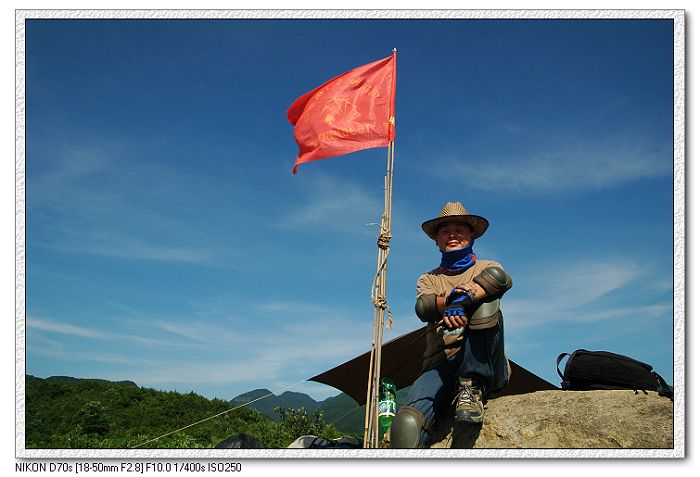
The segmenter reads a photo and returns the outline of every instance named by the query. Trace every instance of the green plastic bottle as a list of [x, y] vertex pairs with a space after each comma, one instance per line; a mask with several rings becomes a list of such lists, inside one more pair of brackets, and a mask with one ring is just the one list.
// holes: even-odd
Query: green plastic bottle
[[391, 425], [391, 423], [396, 414], [396, 388], [394, 384], [390, 379], [385, 377], [381, 379], [380, 383], [378, 409], [378, 419], [380, 436], [384, 434]]

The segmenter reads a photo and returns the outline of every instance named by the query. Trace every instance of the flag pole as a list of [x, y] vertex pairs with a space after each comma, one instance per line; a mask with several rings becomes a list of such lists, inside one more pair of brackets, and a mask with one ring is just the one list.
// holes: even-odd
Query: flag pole
[[[381, 351], [385, 314], [388, 307], [386, 301], [386, 266], [391, 236], [391, 207], [394, 155], [395, 122], [396, 63], [397, 51], [394, 47], [392, 56], [354, 69], [332, 79], [299, 97], [287, 110], [287, 118], [294, 127], [294, 135], [300, 151], [291, 174], [295, 174], [299, 164], [368, 148], [388, 145], [387, 160], [387, 173], [384, 184], [385, 194], [385, 206], [380, 225], [381, 229], [377, 242], [379, 249], [377, 261], [377, 271], [371, 287], [371, 299], [374, 306], [374, 318], [366, 402], [364, 447], [377, 447], [378, 433], [378, 397], [381, 367]], [[368, 113], [366, 128], [351, 127], [344, 129], [328, 123], [334, 116], [323, 113], [329, 103], [336, 103], [341, 100], [350, 103], [355, 113]], [[354, 96], [352, 101], [343, 98], [349, 94]], [[338, 114], [347, 115], [341, 106]], [[391, 311], [389, 311], [389, 327], [391, 327]], [[389, 109], [388, 119], [385, 115], [387, 105]], [[388, 103], [384, 100], [388, 92]]]
[[[389, 243], [392, 237], [391, 232], [391, 215], [393, 187], [394, 147], [394, 140], [393, 129], [389, 129], [392, 133], [387, 152], [387, 169], [384, 183], [385, 197], [384, 211], [380, 226], [380, 231], [377, 241], [378, 248], [377, 271], [373, 283], [371, 293], [371, 299], [374, 306], [373, 333], [371, 347], [366, 401], [364, 439], [363, 444], [364, 448], [377, 448], [379, 432], [378, 417], [378, 399], [381, 368], [381, 353], [385, 313], [388, 308], [386, 300], [386, 268], [389, 249]], [[396, 86], [396, 59], [397, 51], [394, 47], [393, 52], [394, 65], [392, 91], [391, 115], [389, 119], [389, 128], [395, 128], [395, 109], [394, 105]], [[392, 326], [391, 313], [389, 309], [389, 327]]]
[[[389, 144], [387, 152], [387, 170], [384, 183], [385, 197], [384, 211], [380, 226], [380, 231], [377, 241], [378, 248], [377, 271], [373, 283], [371, 297], [374, 306], [373, 335], [371, 347], [365, 416], [364, 448], [375, 448], [379, 447], [378, 404], [378, 399], [381, 369], [381, 354], [385, 314], [388, 307], [386, 300], [386, 268], [389, 251], [389, 244], [392, 237], [391, 230], [394, 156], [394, 141]], [[392, 325], [391, 313], [389, 309], [388, 319], [390, 328]]]

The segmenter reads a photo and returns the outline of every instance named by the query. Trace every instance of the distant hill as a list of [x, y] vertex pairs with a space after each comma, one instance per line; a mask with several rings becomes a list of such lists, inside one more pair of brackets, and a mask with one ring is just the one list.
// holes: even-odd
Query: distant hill
[[302, 393], [286, 391], [278, 397], [280, 401], [285, 403], [286, 407], [298, 408], [302, 407], [307, 410], [313, 410], [317, 408], [320, 404], [312, 398], [306, 394]]
[[269, 389], [257, 389], [237, 396], [228, 402], [233, 406], [237, 406], [252, 402], [247, 408], [257, 410], [276, 421], [279, 421], [280, 416], [273, 411], [278, 406], [284, 408], [290, 407], [296, 409], [302, 407], [308, 411], [313, 411], [319, 407], [319, 403], [306, 394], [300, 393], [285, 392], [279, 396], [274, 395]]
[[[360, 406], [348, 395], [344, 393], [326, 399], [320, 402], [303, 393], [285, 392], [278, 396], [267, 389], [257, 389], [237, 396], [229, 402], [232, 406], [236, 406], [260, 399], [246, 407], [257, 410], [274, 420], [279, 421], [279, 414], [274, 412], [274, 407], [291, 408], [297, 409], [301, 407], [310, 412], [317, 410], [323, 411], [325, 421], [333, 425], [341, 432], [361, 437], [364, 432], [365, 405]], [[404, 403], [410, 387], [397, 391], [397, 407]]]
[[[86, 379], [67, 376], [52, 376], [47, 379], [25, 374], [25, 435], [27, 448], [127, 448], [137, 445], [147, 448], [209, 448], [230, 437], [243, 433], [257, 438], [269, 448], [283, 448], [301, 435], [312, 434], [332, 439], [343, 435], [363, 438], [365, 407], [359, 405], [346, 394], [342, 393], [319, 402], [304, 393], [285, 392], [277, 396], [267, 389], [261, 388], [242, 394], [227, 402], [217, 399], [210, 400], [192, 392], [186, 394], [140, 387], [131, 381], [114, 382], [102, 379]], [[272, 410], [277, 407], [297, 409], [304, 408], [306, 414], [291, 414], [295, 416], [311, 415], [316, 410], [322, 411], [321, 428], [311, 419], [301, 424], [299, 420], [280, 420], [280, 416]], [[200, 422], [200, 424], [172, 433], [184, 425]], [[398, 396], [399, 404], [405, 391], [400, 391]]]
[[26, 375], [25, 382], [33, 381], [43, 381], [57, 383], [77, 384], [83, 382], [94, 382], [98, 383], [120, 385], [139, 388], [137, 384], [131, 381], [112, 381], [94, 378], [78, 378], [67, 376], [51, 376], [44, 379], [36, 377], [32, 375]]
[[362, 437], [364, 432], [365, 405], [359, 406], [348, 394], [342, 393], [336, 396], [328, 398], [321, 402], [319, 408], [324, 412], [324, 416], [327, 422], [332, 423], [336, 428], [344, 433]]

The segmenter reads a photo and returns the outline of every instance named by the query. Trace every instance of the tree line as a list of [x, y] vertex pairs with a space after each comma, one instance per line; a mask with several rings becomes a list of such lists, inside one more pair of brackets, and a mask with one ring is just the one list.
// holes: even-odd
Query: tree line
[[[330, 440], [342, 435], [332, 424], [326, 422], [323, 411], [317, 410], [310, 413], [303, 409], [276, 408], [275, 412], [281, 416], [278, 423], [258, 411], [243, 407], [234, 410], [228, 402], [218, 399], [209, 399], [191, 392], [186, 394], [140, 387], [130, 382], [115, 383], [101, 380], [80, 380], [72, 378], [56, 378], [42, 379], [27, 375], [25, 389], [25, 429], [26, 449], [61, 448], [211, 448], [228, 437], [241, 433], [254, 436], [268, 448], [285, 448], [300, 435], [315, 435]], [[226, 412], [218, 417], [150, 442], [149, 441], [196, 422]]]

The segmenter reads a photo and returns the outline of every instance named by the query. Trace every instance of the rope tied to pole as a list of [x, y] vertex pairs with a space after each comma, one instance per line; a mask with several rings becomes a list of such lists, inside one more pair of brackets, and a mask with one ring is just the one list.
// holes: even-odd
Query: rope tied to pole
[[376, 296], [378, 297], [373, 297], [373, 304], [378, 308], [382, 308], [380, 309], [386, 310], [388, 309], [388, 305], [385, 297], [383, 296]]
[[386, 310], [388, 322], [386, 328], [393, 329], [393, 323], [392, 314], [385, 295], [381, 293], [380, 279], [382, 274], [386, 269], [392, 235], [388, 225], [390, 218], [386, 212], [382, 215], [381, 224], [374, 223], [366, 225], [380, 225], [380, 231], [377, 240], [377, 244], [380, 251], [380, 261], [378, 265], [377, 270], [372, 282], [370, 296], [370, 300], [376, 309]]
[[387, 321], [386, 329], [393, 329], [393, 324], [392, 313], [387, 301], [386, 296], [379, 292], [379, 283], [378, 283], [382, 270], [386, 268], [386, 266], [388, 255], [388, 246], [386, 249], [386, 254], [383, 261], [378, 268], [372, 283], [370, 299], [375, 308], [385, 310], [387, 314]]
[[383, 250], [387, 250], [389, 249], [389, 245], [392, 238], [392, 234], [391, 233], [386, 231], [382, 231], [379, 235], [377, 240], [377, 244], [379, 248]]
[[387, 302], [386, 297], [380, 295], [372, 297], [372, 302], [375, 307], [384, 310], [386, 310], [388, 322], [386, 327], [391, 330], [393, 327], [392, 313], [390, 308]]

